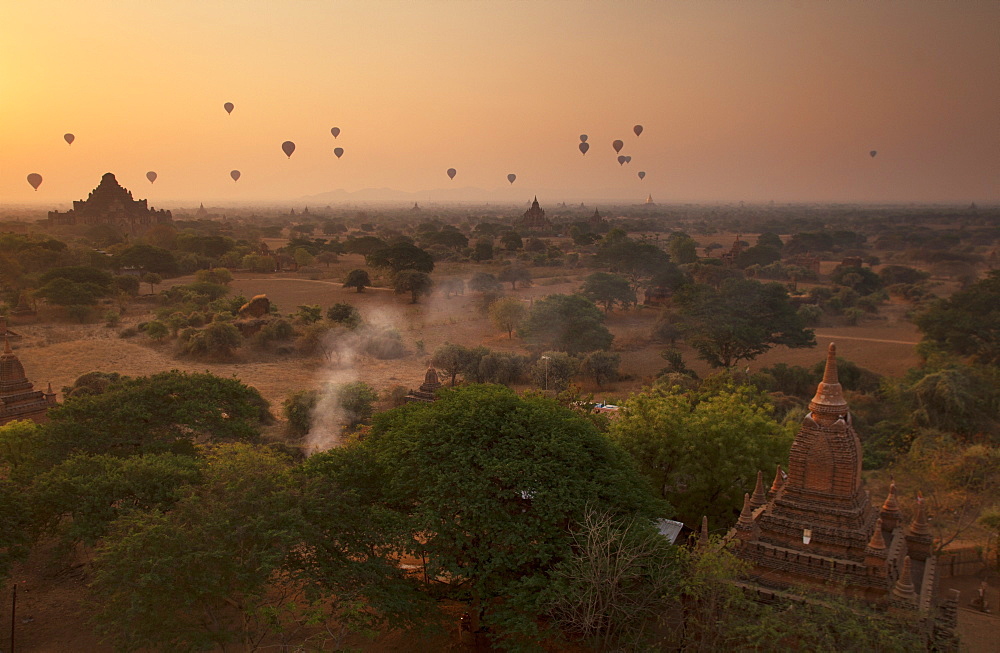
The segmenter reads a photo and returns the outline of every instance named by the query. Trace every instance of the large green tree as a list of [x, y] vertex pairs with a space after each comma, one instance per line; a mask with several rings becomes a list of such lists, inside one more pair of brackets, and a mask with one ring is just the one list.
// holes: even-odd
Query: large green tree
[[489, 317], [492, 323], [497, 329], [508, 332], [509, 339], [514, 331], [525, 317], [528, 311], [522, 301], [514, 297], [502, 297], [493, 302], [489, 306]]
[[804, 327], [804, 322], [790, 302], [785, 287], [777, 283], [764, 284], [754, 281], [729, 279], [723, 283], [718, 291], [708, 286], [686, 287], [675, 296], [683, 317], [682, 330], [688, 343], [698, 351], [700, 357], [714, 367], [732, 367], [742, 360], [750, 360], [778, 345], [796, 348], [816, 346], [813, 331]]
[[535, 302], [527, 316], [518, 329], [519, 336], [537, 350], [550, 349], [566, 352], [573, 355], [585, 352], [608, 349], [613, 341], [613, 336], [603, 323], [605, 315], [588, 299], [580, 295], [564, 295], [559, 294], [548, 296]]
[[404, 242], [376, 250], [366, 256], [366, 263], [372, 267], [387, 269], [395, 273], [405, 270], [414, 270], [425, 273], [431, 273], [434, 268], [433, 258], [424, 250], [412, 244]]
[[626, 278], [612, 273], [596, 272], [586, 276], [580, 293], [595, 303], [603, 306], [606, 313], [610, 312], [617, 303], [625, 308], [636, 301], [636, 294]]
[[659, 386], [632, 396], [624, 405], [617, 419], [612, 421], [610, 433], [612, 439], [630, 453], [661, 496], [676, 507], [679, 517], [691, 527], [696, 527], [705, 514], [713, 524], [733, 523], [735, 512], [741, 507], [744, 493], [753, 491], [757, 472], [772, 473], [777, 463], [785, 463], [794, 433], [771, 417], [772, 408], [762, 393], [750, 387], [728, 385], [716, 390], [687, 392], [676, 386], [670, 387]]
[[113, 383], [101, 394], [74, 397], [48, 412], [50, 421], [44, 428], [53, 454], [60, 458], [73, 451], [119, 455], [131, 455], [150, 451], [189, 450], [191, 441], [257, 441], [261, 426], [272, 419], [266, 402], [256, 390], [235, 379], [215, 376], [211, 374], [171, 371], [156, 374], [149, 377], [123, 378]]
[[599, 433], [588, 420], [542, 397], [520, 397], [505, 387], [475, 385], [441, 391], [436, 403], [415, 403], [376, 415], [370, 435], [358, 445], [364, 458], [352, 466], [356, 486], [366, 488], [381, 505], [393, 506], [405, 516], [413, 537], [412, 550], [425, 552], [428, 572], [432, 577], [444, 575], [470, 592], [475, 605], [496, 637], [533, 633], [540, 607], [537, 590], [547, 583], [547, 570], [572, 553], [572, 535], [568, 526], [582, 517], [587, 506], [614, 514], [651, 516], [667, 508], [657, 503], [625, 454]]
[[411, 303], [417, 303], [420, 296], [429, 295], [433, 286], [433, 282], [429, 275], [424, 272], [413, 269], [404, 269], [395, 274], [393, 280], [395, 294], [411, 293]]
[[915, 322], [924, 334], [925, 340], [940, 348], [962, 356], [972, 357], [978, 362], [1000, 366], [1000, 270], [993, 270], [987, 277], [944, 300], [938, 301], [926, 311], [916, 317]]

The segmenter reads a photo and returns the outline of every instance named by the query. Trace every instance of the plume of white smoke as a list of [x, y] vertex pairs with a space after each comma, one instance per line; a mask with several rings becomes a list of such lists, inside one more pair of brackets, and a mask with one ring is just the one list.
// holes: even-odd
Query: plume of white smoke
[[312, 412], [310, 429], [305, 438], [304, 445], [307, 456], [341, 445], [345, 426], [351, 423], [354, 417], [341, 403], [340, 392], [343, 385], [360, 380], [358, 369], [358, 360], [364, 351], [365, 344], [370, 337], [392, 326], [396, 316], [393, 311], [379, 308], [366, 315], [366, 322], [356, 329], [333, 328], [324, 335], [321, 347], [326, 361], [319, 375], [319, 396]]

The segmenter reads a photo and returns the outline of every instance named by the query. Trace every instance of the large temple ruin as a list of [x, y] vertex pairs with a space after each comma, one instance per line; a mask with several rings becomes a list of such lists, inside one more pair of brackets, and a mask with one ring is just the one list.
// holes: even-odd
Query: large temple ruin
[[138, 234], [157, 224], [168, 224], [172, 222], [172, 213], [166, 210], [155, 210], [147, 206], [147, 200], [134, 200], [132, 193], [120, 185], [113, 174], [109, 172], [104, 174], [98, 186], [91, 192], [86, 200], [74, 201], [72, 210], [66, 212], [52, 211], [48, 213], [48, 226], [103, 225], [113, 225], [126, 234]]
[[16, 420], [30, 420], [41, 422], [47, 420], [47, 410], [56, 405], [56, 396], [50, 384], [46, 392], [34, 390], [33, 384], [27, 379], [23, 366], [11, 349], [6, 329], [3, 330], [4, 348], [0, 358], [0, 426]]
[[[893, 483], [879, 511], [874, 508], [861, 480], [862, 450], [837, 374], [836, 347], [831, 343], [823, 376], [791, 448], [787, 475], [778, 467], [770, 491], [765, 490], [761, 472], [753, 495], [745, 494], [743, 510], [735, 527], [726, 535], [726, 541], [735, 546], [736, 555], [750, 563], [752, 587], [762, 594], [803, 586], [867, 601], [879, 607], [910, 612], [936, 641], [948, 640], [953, 626], [948, 617], [955, 605], [938, 605], [935, 594], [937, 584], [936, 563], [925, 508], [919, 497], [911, 522], [904, 522]], [[957, 596], [945, 603], [956, 604]]]

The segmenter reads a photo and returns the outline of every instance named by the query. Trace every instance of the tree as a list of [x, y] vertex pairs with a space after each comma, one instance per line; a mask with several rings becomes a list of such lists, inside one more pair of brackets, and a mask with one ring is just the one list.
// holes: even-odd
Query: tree
[[604, 315], [591, 301], [580, 295], [562, 295], [558, 294], [549, 296], [535, 302], [518, 330], [520, 337], [537, 349], [552, 349], [562, 351], [575, 355], [582, 352], [609, 349], [613, 337], [603, 323]]
[[232, 282], [233, 278], [232, 274], [229, 269], [222, 267], [215, 267], [205, 270], [199, 270], [195, 273], [195, 277], [198, 282], [205, 282], [220, 285], [227, 285]]
[[732, 367], [742, 360], [750, 360], [778, 345], [796, 348], [816, 346], [813, 331], [805, 328], [803, 321], [789, 301], [785, 287], [777, 283], [763, 284], [755, 281], [739, 280], [726, 280], [718, 291], [706, 286], [688, 287], [674, 296], [685, 320], [682, 326], [687, 342], [699, 352], [699, 357], [714, 367]]
[[545, 609], [561, 630], [589, 639], [595, 650], [628, 650], [640, 643], [646, 627], [668, 613], [679, 592], [682, 569], [677, 547], [672, 546], [648, 520], [620, 517], [588, 507], [579, 523], [573, 529], [573, 554], [559, 562], [552, 570], [550, 581], [543, 590]]
[[433, 366], [451, 377], [450, 385], [454, 388], [456, 381], [457, 375], [468, 367], [469, 349], [461, 345], [452, 344], [446, 342], [435, 351], [430, 361]]
[[219, 360], [227, 360], [231, 359], [236, 349], [243, 345], [243, 338], [238, 328], [229, 322], [214, 321], [203, 328], [195, 330], [188, 335], [182, 346], [183, 353]]
[[669, 255], [652, 242], [646, 241], [632, 241], [619, 229], [610, 231], [603, 240], [597, 255], [598, 262], [607, 266], [612, 273], [621, 274], [627, 278], [633, 290], [637, 295], [639, 289], [649, 280], [672, 266]]
[[120, 266], [139, 268], [146, 271], [169, 276], [177, 273], [177, 263], [172, 253], [165, 249], [141, 243], [129, 247], [123, 250], [118, 258]]
[[356, 269], [349, 272], [343, 284], [343, 288], [356, 288], [358, 293], [362, 293], [366, 287], [371, 286], [371, 280], [367, 271], [362, 269]]
[[366, 263], [371, 267], [387, 269], [397, 274], [406, 270], [412, 270], [424, 273], [431, 273], [434, 268], [433, 258], [424, 250], [410, 243], [400, 243], [376, 250], [366, 256]]
[[546, 392], [550, 391], [563, 392], [568, 388], [570, 380], [577, 374], [580, 368], [580, 360], [573, 356], [563, 352], [550, 351], [542, 353], [532, 366], [530, 372], [533, 384]]
[[37, 524], [45, 533], [58, 535], [65, 546], [81, 542], [92, 547], [106, 535], [113, 522], [132, 510], [167, 510], [184, 495], [183, 486], [200, 482], [204, 462], [190, 455], [159, 453], [124, 458], [108, 455], [75, 455], [35, 478], [31, 488], [30, 503]]
[[473, 275], [469, 282], [469, 288], [474, 291], [479, 292], [486, 292], [499, 291], [501, 288], [501, 284], [494, 274], [478, 272]]
[[698, 260], [697, 251], [697, 244], [691, 237], [686, 234], [681, 233], [671, 234], [668, 244], [671, 262], [679, 265], [693, 263]]
[[610, 273], [596, 272], [585, 278], [581, 293], [593, 302], [604, 306], [605, 313], [609, 313], [616, 303], [625, 307], [636, 301], [636, 296], [627, 279], [619, 275]]
[[6, 582], [13, 563], [27, 556], [32, 538], [31, 533], [31, 513], [24, 509], [28, 502], [24, 489], [7, 479], [0, 476], [0, 582]]
[[759, 234], [756, 241], [756, 246], [770, 247], [780, 252], [783, 248], [784, 244], [779, 235], [773, 232], [764, 232]]
[[334, 303], [327, 311], [326, 316], [328, 320], [341, 324], [350, 329], [355, 329], [362, 324], [362, 319], [360, 313], [353, 305], [346, 303]]
[[610, 437], [628, 451], [661, 496], [675, 506], [680, 519], [694, 529], [706, 514], [713, 524], [730, 524], [741, 507], [744, 493], [753, 491], [757, 471], [768, 473], [779, 463], [786, 461], [794, 434], [791, 429], [782, 426], [771, 417], [772, 408], [763, 394], [749, 386], [726, 385], [715, 391], [688, 393], [677, 387], [659, 386], [632, 396], [623, 406], [617, 419], [611, 423]]
[[877, 291], [882, 288], [882, 281], [880, 277], [869, 268], [840, 265], [831, 273], [831, 281], [835, 284], [849, 287], [856, 291], [860, 296], [868, 295]]
[[916, 317], [914, 321], [924, 334], [925, 341], [946, 351], [974, 358], [978, 363], [1000, 365], [1000, 270], [992, 270], [987, 277], [954, 294], [950, 298], [937, 301], [927, 310]]
[[411, 303], [417, 303], [420, 296], [425, 295], [429, 295], [433, 286], [433, 283], [429, 275], [423, 272], [411, 269], [406, 269], [395, 274], [394, 281], [394, 293], [401, 294], [408, 292], [411, 294]]
[[477, 261], [483, 261], [492, 260], [494, 256], [494, 251], [492, 239], [486, 238], [481, 238], [476, 242], [471, 255], [472, 260]]
[[318, 305], [301, 305], [297, 307], [296, 319], [304, 324], [314, 324], [322, 319], [322, 307]]
[[501, 236], [501, 245], [508, 251], [516, 251], [523, 248], [523, 244], [522, 237], [517, 232], [511, 231], [506, 231]]
[[35, 292], [36, 296], [46, 299], [50, 303], [63, 306], [84, 305], [93, 305], [97, 303], [99, 297], [106, 293], [94, 283], [80, 283], [62, 278], [57, 278], [50, 281]]
[[601, 387], [608, 382], [613, 382], [617, 380], [620, 363], [620, 354], [602, 351], [595, 351], [588, 354], [583, 360], [581, 366], [582, 371], [593, 378], [598, 386]]
[[519, 299], [512, 297], [506, 297], [495, 300], [489, 307], [489, 316], [492, 323], [498, 330], [507, 330], [509, 338], [512, 338], [513, 330], [517, 328], [528, 312], [526, 307]]
[[354, 463], [355, 485], [366, 488], [381, 505], [396, 506], [414, 537], [410, 549], [426, 552], [427, 570], [432, 577], [443, 573], [462, 580], [473, 601], [474, 621], [480, 614], [497, 640], [518, 635], [537, 642], [536, 619], [541, 607], [537, 589], [545, 584], [551, 566], [572, 553], [572, 534], [567, 526], [581, 519], [588, 506], [615, 515], [653, 516], [667, 507], [653, 502], [648, 490], [622, 452], [601, 435], [589, 421], [543, 397], [521, 397], [503, 386], [473, 386], [442, 390], [436, 403], [413, 403], [376, 415], [369, 436], [357, 445], [361, 459]]
[[115, 522], [112, 533], [99, 549], [95, 560], [93, 581], [98, 608], [98, 630], [125, 650], [139, 648], [185, 650], [209, 648], [234, 643], [252, 650], [271, 631], [274, 612], [290, 600], [293, 583], [270, 583], [286, 561], [301, 529], [301, 511], [297, 509], [287, 459], [270, 450], [243, 445], [221, 447], [209, 457], [204, 482], [167, 512], [138, 510]]
[[498, 276], [498, 280], [502, 282], [507, 282], [511, 283], [512, 290], [516, 290], [518, 282], [524, 287], [530, 286], [532, 281], [532, 276], [530, 270], [516, 266], [511, 266], [503, 269]]
[[139, 280], [143, 283], [148, 283], [150, 286], [150, 292], [151, 294], [155, 292], [154, 286], [160, 284], [163, 280], [162, 276], [156, 273], [148, 272], [141, 275]]
[[272, 419], [265, 401], [257, 390], [236, 380], [203, 373], [163, 372], [148, 377], [124, 378], [112, 384], [101, 394], [72, 397], [48, 412], [49, 422], [45, 427], [46, 436], [58, 461], [71, 451], [109, 454], [126, 456], [147, 452], [163, 452], [178, 447], [186, 451], [194, 440], [255, 442], [259, 437], [261, 426]]

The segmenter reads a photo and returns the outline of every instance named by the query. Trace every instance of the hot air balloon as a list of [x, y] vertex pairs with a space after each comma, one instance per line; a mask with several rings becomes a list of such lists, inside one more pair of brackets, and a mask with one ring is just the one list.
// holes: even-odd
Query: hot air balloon
[[42, 182], [42, 176], [37, 173], [31, 173], [27, 175], [27, 181], [36, 191]]
[[331, 127], [331, 132], [334, 138], [337, 138], [341, 132], [341, 129], [338, 127], [333, 127], [332, 129]]
[[638, 137], [640, 136], [643, 130], [643, 126], [638, 124], [633, 127], [634, 134]]
[[871, 152], [870, 150], [870, 155], [873, 159], [877, 154], [877, 152], [876, 150], [872, 150]]
[[150, 171], [146, 173], [146, 177], [149, 181], [152, 184], [157, 178], [157, 173], [153, 171]]
[[290, 158], [296, 147], [294, 143], [290, 141], [286, 141], [282, 143], [281, 147], [284, 153]]
[[626, 157], [623, 155], [618, 155], [617, 159], [620, 165], [623, 165], [626, 161]]
[[584, 134], [581, 134], [580, 137], [580, 141], [583, 143], [587, 142], [588, 138], [588, 135]]
[[516, 179], [516, 175], [512, 173], [507, 175], [507, 180], [511, 183], [509, 184], [513, 184]]
[[224, 109], [226, 110], [227, 114], [231, 114], [234, 109], [234, 104], [230, 102], [226, 102], [224, 105]]
[[625, 143], [621, 140], [615, 140], [612, 145], [616, 152], [617, 153], [619, 153], [623, 147]]
[[456, 169], [450, 167], [447, 171], [447, 175], [448, 175], [450, 179], [454, 179], [457, 173]]
[[586, 142], [581, 142], [579, 146], [579, 148], [582, 154], [585, 155], [589, 149], [590, 145]]
[[344, 149], [340, 147], [338, 147], [334, 149], [334, 153], [339, 159], [344, 153]]
[[238, 170], [233, 170], [229, 173], [234, 182], [238, 181], [242, 173]]
[[639, 173], [638, 171], [638, 177], [641, 181], [646, 175], [647, 174], [643, 171], [640, 171]]
[[629, 156], [625, 156], [625, 162], [627, 163], [631, 163], [632, 156], [631, 158], [630, 154]]
[[64, 134], [64, 140], [71, 146], [75, 139], [75, 136], [71, 133], [68, 133]]

